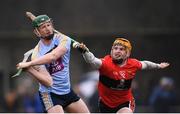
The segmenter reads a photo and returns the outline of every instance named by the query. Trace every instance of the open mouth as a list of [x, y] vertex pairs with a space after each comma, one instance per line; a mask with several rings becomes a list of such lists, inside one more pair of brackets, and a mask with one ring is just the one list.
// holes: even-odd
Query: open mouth
[[53, 34], [51, 32], [47, 32], [45, 36], [46, 37], [50, 36], [51, 35]]
[[116, 54], [113, 56], [117, 59], [120, 59], [121, 57], [121, 55], [120, 54]]
[[46, 35], [48, 36], [52, 34], [51, 32], [47, 32]]

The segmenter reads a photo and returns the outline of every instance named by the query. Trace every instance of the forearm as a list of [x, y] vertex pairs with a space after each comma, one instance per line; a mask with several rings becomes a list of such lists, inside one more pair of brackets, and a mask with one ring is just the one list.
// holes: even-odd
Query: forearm
[[48, 87], [51, 86], [52, 86], [53, 83], [52, 78], [49, 74], [41, 72], [33, 67], [29, 67], [27, 71], [36, 79], [42, 84]]
[[159, 69], [160, 68], [160, 64], [149, 61], [141, 61], [142, 67], [142, 69]]
[[87, 63], [91, 64], [91, 66], [97, 69], [100, 68], [101, 64], [102, 66], [102, 61], [98, 58], [97, 58], [92, 54], [94, 53], [89, 52], [85, 52], [83, 55], [83, 57]]
[[66, 52], [67, 51], [66, 48], [62, 47], [58, 47], [51, 52], [42, 56], [31, 61], [30, 62], [30, 66], [38, 65], [47, 64], [52, 62], [63, 56]]
[[30, 62], [30, 66], [40, 65], [45, 64], [51, 63], [53, 60], [56, 60], [56, 57], [50, 53], [47, 54], [41, 57], [35, 59], [31, 61]]

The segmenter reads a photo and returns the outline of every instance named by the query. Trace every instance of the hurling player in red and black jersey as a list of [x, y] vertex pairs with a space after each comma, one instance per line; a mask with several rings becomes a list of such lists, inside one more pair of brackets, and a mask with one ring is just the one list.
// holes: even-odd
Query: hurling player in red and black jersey
[[99, 108], [101, 113], [132, 113], [134, 110], [135, 106], [134, 102], [134, 98], [131, 91], [131, 83], [135, 75], [138, 70], [149, 69], [161, 69], [166, 68], [170, 64], [165, 62], [160, 63], [160, 64], [148, 61], [140, 61], [136, 59], [132, 58], [129, 58], [131, 51], [132, 47], [130, 42], [126, 39], [122, 38], [117, 38], [113, 43], [110, 55], [106, 55], [105, 57], [100, 59], [95, 57], [88, 49], [84, 44], [77, 45], [77, 47], [83, 54], [83, 56], [86, 62], [91, 64], [91, 65], [99, 70], [99, 75], [100, 73], [98, 86], [99, 98]]

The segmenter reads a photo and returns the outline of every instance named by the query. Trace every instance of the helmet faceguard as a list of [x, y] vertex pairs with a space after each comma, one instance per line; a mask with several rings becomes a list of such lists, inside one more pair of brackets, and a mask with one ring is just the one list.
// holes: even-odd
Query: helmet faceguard
[[40, 27], [41, 25], [47, 22], [51, 21], [51, 19], [46, 15], [40, 15], [36, 17], [32, 22], [33, 27], [36, 28]]
[[127, 51], [131, 52], [132, 48], [130, 41], [126, 39], [122, 38], [118, 38], [114, 41], [113, 46], [119, 44], [126, 47]]
[[32, 22], [32, 24], [35, 29], [36, 30], [34, 30], [36, 35], [41, 38], [43, 39], [50, 40], [53, 38], [54, 34], [54, 33], [48, 36], [44, 37], [43, 38], [39, 32], [38, 28], [43, 24], [47, 22], [51, 22], [51, 19], [46, 15], [40, 15], [36, 17]]
[[[113, 50], [113, 47], [117, 45], [121, 45], [121, 46], [125, 47], [127, 55], [126, 53], [126, 57], [118, 59], [113, 59], [113, 62], [119, 64], [123, 63], [130, 55], [132, 48], [131, 44], [127, 39], [121, 38], [117, 38], [113, 43], [112, 48]], [[111, 51], [111, 56], [112, 54], [112, 49]]]

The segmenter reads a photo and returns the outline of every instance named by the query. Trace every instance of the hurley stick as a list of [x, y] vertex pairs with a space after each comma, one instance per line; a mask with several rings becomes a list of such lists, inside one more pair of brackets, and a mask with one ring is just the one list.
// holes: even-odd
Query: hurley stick
[[[22, 62], [26, 62], [27, 61], [29, 57], [32, 53], [34, 49], [32, 49], [30, 50], [25, 53], [24, 52], [24, 57]], [[21, 74], [23, 69], [18, 69], [17, 73], [11, 77], [13, 78], [20, 75]]]

